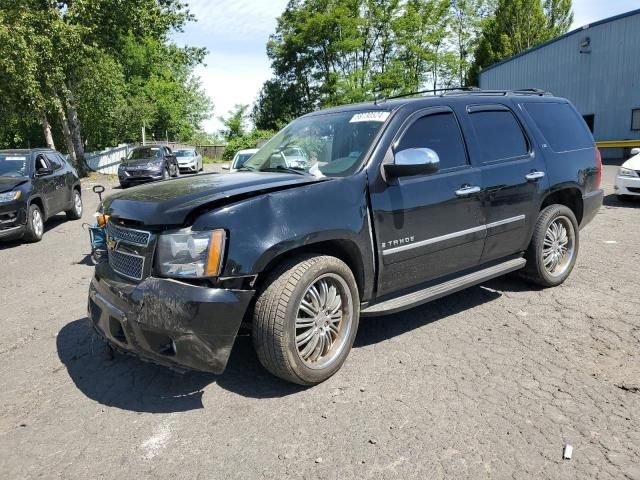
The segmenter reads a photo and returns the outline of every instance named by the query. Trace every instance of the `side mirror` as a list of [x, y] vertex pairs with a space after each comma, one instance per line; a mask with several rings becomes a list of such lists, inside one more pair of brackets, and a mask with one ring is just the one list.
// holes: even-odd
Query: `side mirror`
[[635, 156], [640, 154], [640, 148], [632, 148], [631, 151], [631, 156]]
[[412, 148], [395, 153], [394, 164], [384, 164], [386, 174], [390, 177], [414, 176], [424, 174], [431, 174], [439, 171], [440, 160], [438, 155], [434, 150], [426, 148]]
[[53, 169], [49, 168], [41, 168], [37, 170], [36, 175], [39, 176], [47, 176], [53, 174]]

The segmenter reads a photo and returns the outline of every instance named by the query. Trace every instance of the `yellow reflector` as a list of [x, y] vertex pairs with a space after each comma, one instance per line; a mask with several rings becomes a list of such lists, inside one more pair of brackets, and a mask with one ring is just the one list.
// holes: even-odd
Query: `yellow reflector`
[[15, 195], [14, 201], [15, 200], [17, 200], [21, 198], [21, 191], [18, 190]]
[[212, 232], [211, 237], [209, 252], [206, 270], [206, 276], [217, 276], [220, 272], [222, 260], [224, 254], [225, 234], [225, 230], [217, 230]]

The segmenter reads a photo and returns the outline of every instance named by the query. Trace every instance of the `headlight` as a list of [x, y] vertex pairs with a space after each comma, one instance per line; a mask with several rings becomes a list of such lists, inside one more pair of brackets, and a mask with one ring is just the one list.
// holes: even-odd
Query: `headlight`
[[13, 201], [18, 200], [21, 196], [21, 191], [13, 191], [11, 192], [1, 193], [0, 196], [0, 203], [4, 203]]
[[176, 278], [205, 278], [218, 276], [221, 271], [226, 238], [226, 234], [224, 230], [195, 232], [191, 231], [163, 234], [159, 236], [156, 260], [157, 269], [161, 275]]
[[638, 175], [636, 171], [622, 167], [619, 170], [618, 174], [619, 176], [628, 177], [638, 177]]

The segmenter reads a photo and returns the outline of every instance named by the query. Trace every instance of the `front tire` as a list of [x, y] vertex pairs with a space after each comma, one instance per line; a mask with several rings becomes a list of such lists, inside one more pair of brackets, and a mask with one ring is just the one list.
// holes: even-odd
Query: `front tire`
[[617, 195], [618, 200], [625, 203], [633, 201], [633, 199], [631, 195], [626, 195], [620, 194], [622, 195]]
[[30, 204], [28, 211], [28, 217], [25, 232], [23, 239], [28, 242], [39, 242], [42, 238], [44, 231], [44, 218], [41, 209], [35, 204]]
[[68, 219], [73, 220], [79, 220], [82, 216], [83, 210], [83, 206], [81, 194], [76, 190], [74, 190], [73, 199], [73, 205], [72, 209], [68, 210], [65, 212]]
[[573, 212], [567, 206], [555, 204], [545, 208], [539, 215], [530, 245], [525, 254], [527, 262], [526, 266], [522, 273], [524, 277], [543, 287], [554, 287], [563, 283], [571, 273], [576, 261], [579, 249], [579, 225]]
[[255, 349], [262, 365], [271, 373], [285, 380], [302, 385], [315, 385], [328, 379], [340, 369], [349, 353], [356, 335], [359, 321], [359, 293], [353, 274], [347, 265], [336, 257], [308, 255], [295, 258], [283, 264], [270, 275], [255, 304], [252, 336]]

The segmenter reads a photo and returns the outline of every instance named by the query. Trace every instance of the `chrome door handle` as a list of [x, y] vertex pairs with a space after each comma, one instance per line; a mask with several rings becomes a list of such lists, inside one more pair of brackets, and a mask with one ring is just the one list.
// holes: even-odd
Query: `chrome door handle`
[[463, 187], [455, 192], [457, 197], [465, 197], [471, 195], [476, 194], [481, 192], [481, 188], [478, 186], [463, 186]]
[[537, 171], [533, 171], [531, 172], [525, 176], [526, 180], [530, 182], [534, 182], [539, 180], [545, 177], [545, 173], [543, 172]]

